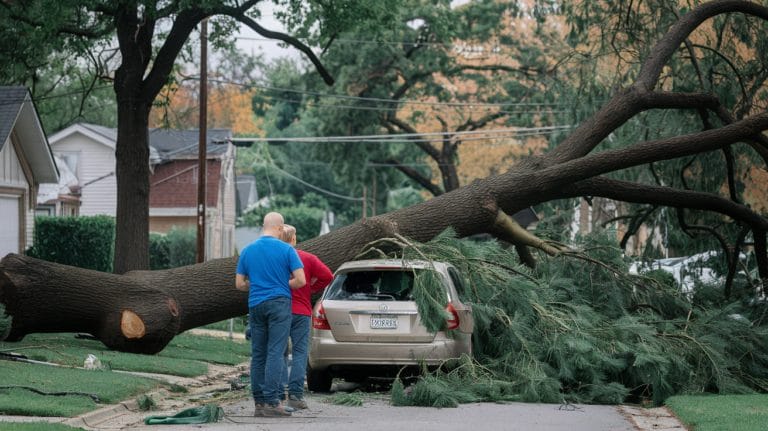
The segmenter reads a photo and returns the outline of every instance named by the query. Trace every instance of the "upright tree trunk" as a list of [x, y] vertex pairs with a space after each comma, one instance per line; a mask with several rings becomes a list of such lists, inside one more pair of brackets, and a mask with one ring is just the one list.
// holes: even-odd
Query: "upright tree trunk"
[[118, 126], [116, 156], [117, 202], [114, 265], [114, 272], [119, 274], [136, 269], [147, 269], [149, 265], [148, 253], [149, 235], [149, 182], [145, 179], [149, 179], [148, 107], [142, 101], [134, 99], [124, 100], [118, 99], [119, 104], [128, 104], [129, 108], [118, 109]]
[[117, 195], [115, 249], [114, 258], [114, 272], [120, 274], [133, 270], [149, 269], [149, 150], [148, 123], [152, 99], [143, 94], [142, 81], [146, 66], [141, 59], [146, 55], [136, 43], [131, 43], [130, 49], [123, 49], [123, 62], [116, 72], [114, 85], [118, 106], [118, 121], [116, 151], [116, 169]]

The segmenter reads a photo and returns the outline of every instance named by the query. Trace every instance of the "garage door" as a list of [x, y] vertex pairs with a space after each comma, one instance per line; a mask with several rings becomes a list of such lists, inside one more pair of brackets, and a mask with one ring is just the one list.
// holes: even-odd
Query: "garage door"
[[0, 196], [0, 259], [9, 253], [20, 253], [20, 247], [19, 240], [20, 232], [19, 214], [20, 210], [19, 207], [20, 201], [18, 197], [14, 197]]

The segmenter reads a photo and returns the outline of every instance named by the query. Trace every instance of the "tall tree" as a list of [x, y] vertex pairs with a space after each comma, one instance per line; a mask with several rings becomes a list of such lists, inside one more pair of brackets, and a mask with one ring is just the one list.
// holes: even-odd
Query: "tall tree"
[[[725, 195], [670, 186], [608, 178], [609, 174], [642, 165], [721, 151], [725, 148], [748, 147], [761, 167], [768, 165], [768, 113], [763, 108], [745, 115], [743, 119], [733, 120], [732, 105], [711, 92], [666, 90], [660, 83], [662, 72], [689, 36], [705, 22], [721, 15], [746, 17], [753, 28], [763, 36], [768, 28], [768, 8], [759, 4], [737, 0], [726, 0], [702, 4], [681, 15], [649, 50], [636, 75], [629, 77], [627, 85], [615, 89], [609, 100], [556, 147], [541, 156], [530, 157], [501, 174], [491, 176], [416, 205], [362, 221], [302, 243], [300, 247], [316, 254], [333, 268], [356, 256], [362, 247], [379, 238], [411, 238], [418, 241], [428, 240], [451, 226], [460, 236], [492, 231], [523, 247], [534, 247], [554, 256], [565, 248], [533, 236], [516, 224], [509, 214], [538, 203], [577, 196], [598, 196], [628, 202], [665, 206], [677, 209], [713, 212], [736, 220], [753, 239], [759, 277], [754, 286], [756, 294], [764, 294], [768, 280], [767, 217]], [[49, 263], [11, 254], [0, 261], [0, 300], [13, 320], [8, 339], [17, 340], [32, 332], [80, 331], [91, 332], [113, 349], [144, 352], [159, 352], [177, 332], [245, 313], [245, 294], [234, 289], [235, 258], [226, 259], [165, 271], [137, 271], [123, 275], [102, 274]], [[597, 149], [611, 134], [641, 113], [651, 110], [689, 110], [713, 113], [711, 127], [701, 131], [632, 142], [620, 148]]]
[[24, 59], [24, 53], [30, 53], [26, 63], [17, 60], [13, 65], [43, 62], [48, 53], [59, 50], [78, 56], [87, 55], [93, 48], [117, 41], [120, 56], [117, 67], [110, 76], [118, 105], [116, 154], [117, 202], [116, 218], [115, 273], [148, 268], [148, 219], [149, 175], [148, 118], [153, 102], [170, 77], [177, 59], [196, 27], [202, 20], [211, 18], [213, 24], [212, 41], [223, 40], [232, 35], [237, 22], [245, 24], [264, 37], [278, 40], [298, 49], [313, 63], [327, 84], [334, 82], [308, 44], [324, 40], [354, 24], [364, 26], [372, 22], [385, 22], [392, 18], [392, 8], [380, 2], [366, 1], [348, 3], [342, 8], [333, 2], [292, 0], [276, 1], [283, 9], [278, 14], [295, 34], [308, 42], [303, 42], [297, 37], [267, 29], [259, 24], [260, 13], [257, 6], [264, 0], [210, 0], [194, 2], [128, 0], [116, 2], [105, 0], [35, 0], [26, 2], [0, 2], [0, 20], [5, 38], [0, 54], [16, 60]]
[[[479, 143], [502, 158], [515, 151], [508, 141], [515, 139], [523, 145], [529, 138], [504, 134], [483, 134], [483, 130], [525, 126], [542, 126], [558, 121], [552, 114], [554, 104], [544, 89], [555, 73], [557, 63], [546, 58], [543, 47], [556, 45], [567, 48], [557, 33], [543, 26], [525, 27], [527, 10], [514, 1], [476, 1], [454, 8], [451, 1], [412, 0], [403, 4], [400, 20], [374, 38], [363, 29], [339, 34], [324, 55], [324, 62], [337, 79], [335, 95], [321, 94], [316, 80], [309, 76], [292, 87], [306, 90], [293, 93], [301, 107], [292, 110], [296, 123], [286, 124], [318, 136], [338, 136], [391, 134], [390, 142], [374, 142], [370, 139], [316, 144], [315, 157], [333, 163], [348, 183], [370, 184], [374, 176], [387, 176], [373, 169], [386, 167], [397, 169], [414, 183], [435, 196], [460, 187], [461, 179], [457, 169], [461, 147], [469, 144], [468, 154]], [[438, 179], [433, 179], [433, 168]]]

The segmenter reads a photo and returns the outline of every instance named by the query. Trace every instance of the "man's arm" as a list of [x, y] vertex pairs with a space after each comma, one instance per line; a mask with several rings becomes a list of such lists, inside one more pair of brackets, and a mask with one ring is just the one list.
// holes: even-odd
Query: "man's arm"
[[297, 289], [303, 287], [306, 283], [305, 274], [303, 268], [298, 268], [291, 273], [292, 277], [289, 281], [289, 287], [292, 289]]
[[249, 289], [249, 280], [245, 275], [237, 274], [236, 273], [236, 278], [235, 282], [237, 290], [246, 291], [250, 290]]
[[332, 281], [333, 275], [331, 271], [319, 258], [315, 257], [312, 270], [313, 277], [310, 283], [310, 290], [312, 294], [320, 292]]

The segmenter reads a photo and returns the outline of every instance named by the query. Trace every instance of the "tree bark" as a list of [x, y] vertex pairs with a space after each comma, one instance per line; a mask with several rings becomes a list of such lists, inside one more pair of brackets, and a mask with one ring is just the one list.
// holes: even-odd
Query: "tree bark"
[[[397, 234], [418, 241], [427, 241], [450, 227], [460, 236], [496, 231], [503, 216], [543, 202], [570, 196], [602, 196], [618, 200], [718, 212], [739, 221], [753, 232], [759, 274], [764, 288], [768, 280], [768, 219], [744, 205], [717, 195], [607, 179], [598, 176], [634, 166], [722, 149], [740, 142], [753, 142], [760, 149], [766, 141], [763, 132], [768, 129], [768, 113], [762, 113], [721, 127], [688, 135], [638, 143], [622, 149], [591, 153], [597, 144], [639, 111], [657, 108], [715, 109], [722, 118], [722, 107], [708, 96], [653, 92], [662, 66], [690, 33], [705, 19], [726, 12], [745, 12], [768, 20], [768, 8], [747, 2], [726, 0], [697, 7], [673, 26], [652, 51], [633, 85], [619, 91], [602, 109], [576, 129], [573, 134], [547, 155], [527, 160], [504, 173], [479, 180], [425, 202], [387, 214], [366, 219], [298, 245], [315, 254], [332, 269], [355, 257], [372, 241]], [[0, 300], [13, 320], [8, 340], [18, 340], [33, 332], [90, 332], [114, 350], [145, 353], [159, 352], [177, 332], [246, 313], [246, 294], [234, 289], [235, 258], [225, 259], [164, 271], [134, 271], [119, 275], [83, 270], [11, 254], [0, 261]], [[139, 62], [125, 62], [133, 52], [123, 39], [132, 37], [141, 46], [142, 31], [130, 26], [118, 30], [124, 62], [116, 76], [115, 87], [121, 108], [117, 155], [118, 159], [119, 207], [116, 271], [142, 267], [131, 252], [146, 256], [148, 226], [134, 223], [147, 220], [146, 182], [148, 166], [146, 122], [150, 99], [127, 89], [142, 88], [140, 81], [149, 57], [133, 56]]]

